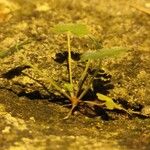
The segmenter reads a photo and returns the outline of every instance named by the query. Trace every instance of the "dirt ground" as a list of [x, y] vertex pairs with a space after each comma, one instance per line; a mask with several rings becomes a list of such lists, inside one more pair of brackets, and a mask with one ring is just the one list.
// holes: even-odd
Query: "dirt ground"
[[[0, 0], [0, 53], [15, 49], [16, 45], [29, 40], [29, 42], [20, 47], [20, 50], [9, 56], [4, 58], [0, 58], [0, 150], [55, 150], [110, 150], [150, 150], [150, 118], [145, 116], [150, 116], [150, 67], [149, 63], [150, 55], [149, 49], [150, 43], [150, 2], [143, 0], [111, 0], [107, 1], [103, 0], [45, 0], [33, 0], [32, 2], [27, 0]], [[14, 76], [10, 73], [8, 77], [1, 76], [10, 70], [22, 65], [22, 52], [32, 63], [36, 63], [39, 67], [41, 72], [50, 75], [59, 82], [66, 77], [66, 69], [63, 64], [60, 64], [54, 61], [56, 54], [66, 51], [66, 40], [64, 36], [52, 33], [52, 27], [59, 23], [84, 23], [89, 27], [91, 34], [94, 38], [94, 41], [84, 38], [80, 39], [74, 38], [71, 44], [73, 51], [81, 53], [87, 50], [96, 50], [105, 47], [109, 48], [115, 46], [128, 47], [129, 51], [126, 55], [116, 59], [110, 59], [102, 61], [102, 69], [111, 76], [111, 81], [112, 87], [108, 88], [104, 85], [102, 91], [106, 93], [126, 108], [142, 114], [130, 116], [128, 114], [118, 111], [108, 111], [100, 110], [94, 114], [87, 110], [82, 108], [73, 115], [67, 120], [63, 119], [70, 109], [63, 106], [63, 99], [49, 84], [48, 80], [39, 76], [30, 69], [26, 69], [24, 73], [29, 74], [34, 80], [25, 76], [18, 74]], [[35, 80], [41, 80], [50, 91], [50, 94], [38, 83]], [[74, 74], [78, 77], [78, 70], [75, 68]]]

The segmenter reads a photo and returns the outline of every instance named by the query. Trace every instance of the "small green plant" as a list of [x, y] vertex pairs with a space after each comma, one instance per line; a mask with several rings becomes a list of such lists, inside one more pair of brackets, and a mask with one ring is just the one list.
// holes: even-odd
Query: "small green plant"
[[[101, 104], [90, 101], [82, 101], [82, 99], [86, 94], [90, 88], [95, 76], [97, 75], [99, 68], [95, 72], [93, 76], [88, 83], [88, 84], [85, 89], [82, 89], [84, 82], [85, 84], [85, 79], [87, 75], [90, 64], [92, 61], [93, 60], [98, 60], [98, 62], [101, 62], [102, 59], [110, 57], [117, 57], [127, 51], [127, 49], [121, 48], [102, 49], [98, 51], [86, 52], [85, 53], [81, 55], [81, 60], [85, 62], [85, 68], [78, 82], [77, 89], [74, 88], [74, 84], [72, 78], [72, 66], [71, 61], [72, 63], [71, 54], [71, 41], [70, 37], [73, 36], [81, 37], [89, 34], [89, 32], [86, 25], [80, 24], [59, 24], [54, 27], [54, 31], [57, 33], [62, 34], [66, 34], [67, 38], [68, 52], [68, 59], [69, 75], [69, 79], [70, 83], [65, 83], [65, 85], [64, 86], [66, 91], [69, 91], [69, 96], [65, 91], [65, 94], [63, 93], [66, 97], [66, 94], [72, 105], [72, 107], [70, 111], [66, 117], [64, 118], [68, 118], [71, 115], [75, 108], [76, 107], [81, 103], [87, 103], [89, 104], [101, 106]], [[120, 106], [118, 105], [113, 102], [113, 100], [110, 101], [110, 98], [106, 96], [103, 95], [103, 99], [101, 100], [105, 100], [106, 106], [109, 109], [124, 109]], [[100, 95], [101, 94], [97, 93], [98, 97], [98, 99], [101, 99]], [[109, 102], [108, 100], [109, 98]]]
[[[84, 103], [92, 105], [100, 106], [101, 107], [105, 106], [106, 108], [111, 110], [113, 109], [117, 109], [127, 111], [119, 105], [115, 103], [112, 99], [100, 93], [97, 93], [97, 97], [99, 101], [100, 102], [88, 101], [84, 101], [82, 100], [83, 98], [91, 88], [94, 79], [98, 73], [99, 70], [101, 65], [101, 60], [111, 57], [117, 57], [125, 53], [126, 53], [127, 49], [125, 48], [114, 47], [109, 49], [105, 48], [99, 50], [93, 51], [88, 51], [82, 54], [80, 60], [85, 63], [85, 67], [77, 83], [73, 81], [72, 68], [72, 61], [73, 61], [71, 57], [71, 38], [74, 36], [81, 37], [86, 36], [90, 33], [86, 25], [80, 24], [57, 24], [52, 30], [58, 34], [62, 34], [66, 35], [67, 39], [67, 43], [68, 57], [67, 62], [68, 60], [68, 74], [69, 82], [64, 82], [64, 83], [63, 87], [59, 86], [59, 84], [50, 77], [45, 75], [37, 66], [33, 64], [22, 54], [23, 61], [25, 65], [30, 66], [33, 70], [35, 72], [46, 79], [55, 89], [56, 90], [65, 97], [71, 102], [72, 107], [65, 119], [69, 117], [80, 103]], [[91, 77], [87, 79], [88, 74], [88, 70], [93, 60], [98, 62], [99, 63], [99, 67], [97, 69]], [[0, 57], [2, 58], [9, 54], [9, 52], [6, 53], [8, 54], [4, 53], [5, 54], [0, 53]], [[83, 88], [84, 83], [88, 84]], [[16, 47], [17, 49], [20, 47]], [[13, 51], [14, 53], [14, 49], [13, 47]], [[85, 81], [89, 80], [88, 81], [88, 82]]]

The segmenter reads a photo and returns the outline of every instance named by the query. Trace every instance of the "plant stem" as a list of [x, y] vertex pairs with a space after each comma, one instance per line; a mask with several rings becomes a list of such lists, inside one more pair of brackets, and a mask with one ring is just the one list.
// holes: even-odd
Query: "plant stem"
[[89, 66], [90, 66], [90, 62], [92, 61], [88, 60], [88, 63], [87, 61], [86, 66], [83, 73], [82, 74], [79, 80], [78, 86], [77, 95], [77, 97], [79, 93], [85, 80]]
[[82, 101], [82, 103], [85, 103], [93, 105], [100, 106], [100, 107], [104, 106], [104, 104], [100, 104], [92, 101]]
[[97, 69], [92, 77], [89, 82], [89, 86], [88, 84], [85, 89], [83, 91], [78, 98], [78, 99], [82, 99], [84, 96], [88, 91], [91, 87], [92, 81], [93, 83], [94, 78], [98, 73], [99, 70]]
[[22, 76], [23, 75], [33, 80], [43, 87], [43, 88], [47, 93], [48, 94], [50, 95], [51, 93], [47, 87], [42, 83], [40, 83], [42, 82], [38, 80], [29, 75], [29, 74], [22, 72]]
[[[69, 74], [69, 78], [71, 86], [72, 88], [73, 86], [72, 75], [72, 71], [71, 60], [72, 62], [71, 57], [71, 48], [70, 44], [71, 46], [70, 42], [71, 44], [70, 39], [70, 32], [67, 32], [67, 39], [68, 53], [68, 60]], [[71, 93], [71, 97], [73, 97], [73, 93], [71, 91], [70, 95]]]
[[64, 91], [63, 90], [60, 86], [59, 88], [59, 85], [51, 78], [47, 76], [45, 76], [45, 75], [37, 66], [33, 64], [22, 54], [23, 60], [24, 61], [26, 65], [28, 65], [36, 72], [41, 76], [47, 79], [47, 81], [49, 81], [52, 86], [56, 88], [55, 89], [61, 93], [62, 94], [69, 99], [71, 99], [71, 97]]

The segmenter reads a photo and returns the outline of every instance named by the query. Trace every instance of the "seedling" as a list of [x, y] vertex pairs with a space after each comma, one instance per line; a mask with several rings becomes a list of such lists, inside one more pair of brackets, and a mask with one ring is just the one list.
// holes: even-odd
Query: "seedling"
[[[84, 101], [82, 100], [83, 98], [91, 88], [94, 79], [98, 73], [99, 70], [101, 65], [101, 60], [112, 57], [117, 57], [125, 53], [126, 53], [127, 49], [126, 48], [122, 48], [116, 47], [108, 49], [109, 48], [104, 48], [99, 50], [93, 51], [88, 51], [82, 54], [80, 60], [85, 63], [85, 67], [82, 74], [81, 74], [79, 79], [77, 83], [73, 81], [72, 72], [72, 67], [71, 50], [71, 38], [74, 36], [79, 37], [88, 36], [89, 32], [88, 27], [82, 24], [57, 24], [52, 30], [58, 34], [62, 34], [66, 35], [67, 39], [67, 43], [68, 57], [67, 62], [68, 60], [68, 66], [69, 82], [64, 82], [64, 83], [63, 87], [59, 86], [59, 84], [50, 77], [41, 72], [37, 65], [33, 64], [22, 54], [23, 62], [25, 65], [30, 66], [33, 70], [34, 72], [43, 77], [61, 94], [68, 99], [71, 103], [72, 107], [68, 114], [65, 118], [66, 119], [73, 113], [75, 109], [80, 103], [84, 103], [97, 106], [104, 107], [104, 106], [108, 109], [113, 110], [111, 109], [116, 109], [127, 111], [119, 105], [115, 103], [112, 99], [102, 94], [98, 93], [97, 92], [97, 97], [99, 101], [100, 102], [88, 101]], [[88, 74], [88, 70], [93, 60], [98, 62], [99, 66], [92, 76], [87, 79]], [[6, 55], [10, 53], [8, 51], [7, 54], [1, 54], [0, 56], [1, 58], [6, 56]], [[88, 84], [83, 88], [84, 83]], [[20, 47], [16, 47], [17, 50]], [[88, 81], [88, 82], [85, 81], [89, 80]]]
[[[86, 94], [90, 88], [95, 76], [97, 75], [99, 67], [95, 72], [93, 76], [88, 83], [88, 84], [85, 89], [82, 89], [84, 82], [85, 84], [85, 79], [87, 75], [90, 64], [94, 58], [94, 60], [98, 60], [99, 63], [102, 59], [110, 57], [116, 57], [126, 52], [127, 49], [119, 48], [106, 49], [102, 49], [98, 51], [86, 52], [85, 53], [81, 55], [81, 60], [85, 62], [86, 63], [85, 68], [78, 82], [78, 85], [76, 91], [74, 88], [72, 77], [72, 70], [71, 47], [71, 41], [70, 37], [73, 36], [77, 36], [79, 37], [86, 36], [90, 33], [89, 32], [86, 26], [81, 24], [59, 24], [54, 27], [54, 31], [60, 34], [66, 34], [67, 38], [68, 52], [68, 59], [69, 75], [69, 79], [70, 83], [65, 83], [65, 86], [64, 86], [67, 91], [69, 91], [69, 95], [66, 93], [67, 96], [71, 102], [72, 106], [71, 110], [65, 118], [67, 118], [71, 115], [74, 110], [79, 104], [80, 103], [87, 103], [89, 104], [101, 106], [101, 104], [95, 103], [91, 101], [82, 101], [82, 99]], [[111, 102], [111, 105], [114, 104], [113, 108], [114, 107], [117, 109], [121, 109], [121, 105], [120, 107], [116, 104]], [[110, 102], [106, 101], [106, 107], [111, 108], [107, 106], [110, 104]], [[109, 99], [108, 97], [107, 99]], [[106, 99], [106, 96], [105, 97]]]

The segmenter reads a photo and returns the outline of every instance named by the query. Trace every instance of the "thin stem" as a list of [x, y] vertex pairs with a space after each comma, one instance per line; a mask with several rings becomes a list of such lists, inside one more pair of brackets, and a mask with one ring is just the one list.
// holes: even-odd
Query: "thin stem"
[[[68, 53], [68, 60], [69, 74], [69, 78], [71, 86], [72, 88], [73, 86], [72, 75], [72, 71], [71, 60], [72, 62], [71, 57], [71, 48], [70, 44], [71, 46], [70, 42], [71, 44], [70, 39], [70, 32], [67, 32], [67, 39]], [[71, 91], [71, 96], [72, 98], [73, 94]]]
[[51, 78], [45, 75], [37, 66], [33, 64], [28, 60], [27, 59], [22, 53], [22, 55], [23, 59], [25, 63], [31, 67], [36, 73], [37, 71], [39, 75], [47, 79], [47, 81], [49, 81], [52, 86], [56, 88], [55, 89], [61, 93], [62, 94], [69, 99], [71, 99], [71, 97], [64, 91], [63, 90], [63, 89], [59, 87], [57, 83]]
[[43, 88], [47, 93], [48, 94], [50, 95], [51, 93], [47, 87], [42, 83], [40, 82], [42, 81], [40, 81], [36, 79], [35, 79], [31, 76], [26, 73], [22, 72], [22, 75], [26, 76], [31, 79], [33, 80], [43, 87]]
[[82, 103], [85, 103], [93, 105], [100, 106], [101, 107], [105, 105], [103, 104], [99, 104], [95, 102], [89, 101], [82, 101]]
[[88, 69], [90, 65], [90, 61], [91, 62], [89, 59], [88, 62], [87, 61], [86, 66], [83, 73], [82, 74], [79, 80], [78, 86], [77, 95], [77, 97], [82, 87], [86, 77]]
[[93, 80], [94, 79], [90, 80], [90, 84], [86, 87], [87, 88], [83, 90], [83, 91], [78, 98], [78, 99], [82, 99], [84, 96], [88, 91], [90, 89], [91, 83]]
[[88, 91], [91, 87], [92, 81], [93, 83], [94, 78], [98, 73], [99, 70], [97, 69], [94, 74], [92, 78], [90, 79], [89, 84], [88, 86], [87, 84], [87, 86], [83, 91], [78, 98], [78, 99], [82, 99], [84, 96]]
[[73, 96], [70, 100], [72, 104], [72, 107], [68, 114], [64, 119], [68, 119], [72, 114], [77, 106], [78, 106], [79, 102], [81, 102], [78, 98], [74, 97]]
[[71, 116], [73, 112], [76, 107], [76, 105], [72, 105], [72, 107], [70, 111], [69, 112], [66, 117], [62, 118], [64, 119], [67, 119]]

